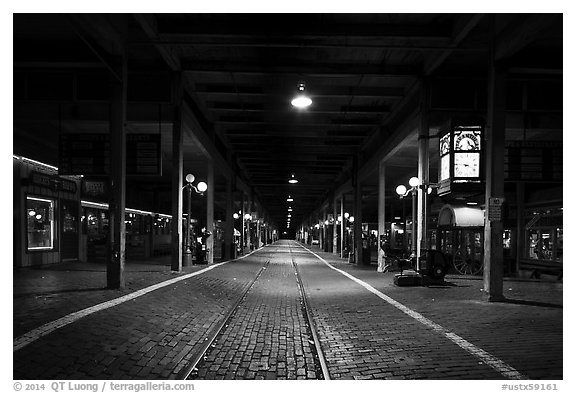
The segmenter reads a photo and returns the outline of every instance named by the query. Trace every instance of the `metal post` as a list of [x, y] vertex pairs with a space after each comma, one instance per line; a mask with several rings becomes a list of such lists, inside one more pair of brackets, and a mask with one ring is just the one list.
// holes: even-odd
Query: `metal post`
[[[506, 83], [505, 70], [498, 66], [492, 58], [488, 81], [488, 111], [485, 131], [486, 151], [486, 181], [485, 200], [489, 211], [491, 198], [504, 198], [504, 156], [505, 134], [505, 89]], [[504, 299], [503, 292], [503, 222], [499, 220], [490, 220], [488, 213], [484, 230], [484, 293], [488, 301], [500, 301]]]
[[416, 257], [417, 255], [417, 221], [416, 217], [417, 211], [417, 195], [416, 190], [412, 190], [411, 192], [412, 200], [412, 233], [411, 240], [412, 238], [411, 251], [411, 257]]
[[378, 268], [382, 273], [385, 265], [385, 259], [386, 255], [384, 250], [381, 249], [382, 241], [385, 236], [385, 165], [384, 161], [380, 161], [379, 166], [379, 173], [378, 196], [378, 237], [377, 241], [378, 253]]
[[173, 79], [174, 103], [174, 112], [175, 116], [172, 131], [172, 205], [172, 226], [171, 241], [172, 245], [171, 270], [177, 272], [182, 271], [182, 194], [183, 170], [183, 143], [182, 120], [182, 85], [180, 73], [175, 73]]
[[187, 184], [185, 187], [187, 191], [187, 217], [186, 224], [187, 224], [185, 232], [185, 248], [183, 258], [183, 266], [190, 266], [192, 263], [192, 254], [190, 246], [191, 246], [191, 194], [192, 188], [191, 184]]
[[420, 185], [417, 189], [417, 200], [418, 204], [417, 209], [417, 232], [416, 254], [417, 258], [416, 265], [416, 270], [420, 272], [421, 264], [421, 258], [426, 258], [423, 254], [424, 250], [428, 248], [427, 241], [427, 189], [429, 182], [429, 120], [428, 99], [429, 87], [428, 80], [424, 79], [421, 86], [420, 109], [420, 125], [418, 133], [418, 177], [420, 181]]
[[112, 289], [125, 288], [124, 268], [125, 258], [125, 241], [126, 237], [125, 226], [126, 162], [126, 133], [125, 129], [126, 109], [126, 89], [127, 67], [125, 55], [120, 61], [123, 79], [119, 82], [114, 79], [111, 86], [110, 125], [111, 156], [110, 163], [110, 169], [111, 191], [109, 209], [110, 216], [109, 233], [109, 254], [107, 260], [107, 287]]

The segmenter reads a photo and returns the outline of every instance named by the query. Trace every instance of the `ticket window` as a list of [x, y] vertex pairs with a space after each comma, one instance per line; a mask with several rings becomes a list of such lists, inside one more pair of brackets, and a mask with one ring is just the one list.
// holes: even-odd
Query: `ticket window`
[[54, 200], [27, 196], [26, 201], [27, 223], [27, 251], [48, 251], [54, 249], [55, 226], [54, 217]]

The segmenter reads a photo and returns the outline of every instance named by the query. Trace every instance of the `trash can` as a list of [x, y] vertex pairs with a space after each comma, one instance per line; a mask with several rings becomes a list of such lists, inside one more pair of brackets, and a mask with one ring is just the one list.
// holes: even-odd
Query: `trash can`
[[438, 250], [428, 249], [424, 252], [425, 258], [420, 258], [420, 273], [427, 276], [431, 278], [440, 279], [444, 278], [448, 269], [448, 261], [445, 254]]

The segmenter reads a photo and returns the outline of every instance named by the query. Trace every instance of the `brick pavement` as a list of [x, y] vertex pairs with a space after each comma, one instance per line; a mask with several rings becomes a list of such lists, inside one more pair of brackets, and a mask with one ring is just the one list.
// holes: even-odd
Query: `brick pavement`
[[[315, 317], [321, 328], [321, 334], [328, 343], [328, 363], [335, 377], [349, 378], [358, 377], [391, 378], [489, 379], [502, 377], [452, 343], [384, 302], [342, 275], [326, 267], [316, 258], [302, 250], [299, 260]], [[392, 284], [393, 273], [376, 273], [373, 267], [363, 268], [347, 263], [331, 254], [320, 252], [313, 248], [315, 252], [335, 266], [366, 282], [382, 292], [512, 366], [530, 379], [562, 379], [563, 354], [562, 307], [562, 283], [506, 280], [504, 284], [505, 293], [509, 301], [505, 303], [488, 303], [483, 300], [482, 280], [453, 277], [447, 279], [448, 286], [410, 287], [398, 287]]]
[[157, 283], [185, 274], [203, 269], [206, 265], [196, 265], [183, 268], [182, 273], [172, 273], [170, 265], [170, 256], [146, 261], [127, 262], [125, 267], [126, 285], [124, 289], [114, 290], [106, 289], [106, 268], [105, 264], [89, 263], [67, 263], [48, 266], [41, 269], [22, 269], [13, 273], [13, 337], [17, 337], [50, 321], [91, 306], [116, 298]]
[[271, 379], [275, 380], [294, 379], [317, 379], [319, 374], [314, 358], [311, 343], [312, 339], [303, 309], [289, 247], [270, 247], [275, 253], [269, 264], [242, 301], [215, 344], [205, 356], [205, 360], [200, 363], [195, 378], [202, 379]]
[[[233, 262], [83, 318], [36, 341], [13, 354], [15, 379], [174, 379], [204, 341], [207, 333], [226, 315], [267, 260], [273, 261], [254, 286], [233, 321], [208, 357], [214, 363], [201, 378], [288, 378], [295, 377], [315, 378], [315, 363], [310, 360], [310, 348], [297, 294], [296, 282], [286, 254], [286, 241], [283, 247], [267, 247], [241, 261]], [[502, 375], [446, 338], [405, 314], [339, 273], [330, 269], [294, 242], [293, 253], [303, 279], [332, 378], [339, 379], [503, 379]], [[448, 277], [448, 286], [399, 288], [392, 284], [393, 273], [376, 273], [374, 267], [359, 268], [330, 254], [318, 253], [335, 266], [363, 280], [389, 296], [507, 363], [530, 379], [563, 379], [562, 284], [524, 281], [505, 281], [505, 293], [510, 300], [506, 303], [486, 303], [483, 299], [481, 280]], [[14, 326], [23, 332], [68, 313], [172, 277], [167, 266], [133, 266], [127, 275], [128, 287], [125, 291], [102, 290], [101, 271], [90, 271], [89, 264], [71, 269], [64, 266], [30, 272], [28, 277], [15, 273]]]
[[219, 321], [247, 286], [265, 261], [259, 257], [252, 257], [248, 260], [232, 262], [201, 275], [184, 280], [108, 309], [92, 314], [37, 340], [15, 353], [13, 375], [15, 379], [174, 379], [186, 364], [185, 359], [198, 348], [205, 338], [206, 332]]

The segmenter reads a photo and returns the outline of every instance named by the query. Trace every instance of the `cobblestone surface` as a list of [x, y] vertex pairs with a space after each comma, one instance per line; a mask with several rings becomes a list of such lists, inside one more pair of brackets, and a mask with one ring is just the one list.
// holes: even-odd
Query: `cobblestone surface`
[[317, 371], [311, 346], [312, 338], [307, 330], [307, 322], [302, 309], [302, 304], [288, 247], [271, 247], [272, 251], [277, 251], [270, 263], [243, 300], [223, 331], [214, 347], [208, 352], [205, 360], [199, 364], [196, 379], [271, 379], [275, 380], [292, 379], [317, 379]]
[[[245, 259], [230, 263], [80, 319], [37, 340], [13, 354], [13, 379], [174, 379], [205, 341], [208, 333], [228, 314], [267, 260], [272, 260], [251, 290], [215, 347], [208, 355], [209, 367], [200, 368], [199, 379], [314, 379], [318, 376], [289, 254], [290, 246], [302, 278], [332, 379], [505, 379], [502, 375], [442, 335], [412, 318], [343, 275], [333, 270], [294, 242], [282, 242], [262, 249]], [[504, 281], [504, 288], [508, 301], [504, 303], [487, 303], [483, 297], [481, 280], [452, 276], [447, 278], [447, 286], [397, 287], [392, 284], [394, 273], [376, 273], [375, 267], [359, 268], [313, 246], [315, 251], [334, 266], [351, 274], [451, 332], [505, 362], [531, 379], [563, 379], [562, 282]], [[14, 323], [16, 336], [69, 313], [174, 277], [166, 263], [127, 265], [127, 288], [122, 291], [104, 290], [105, 276], [103, 267], [81, 264], [14, 273]], [[187, 272], [201, 269], [206, 266], [193, 266]]]
[[[326, 267], [315, 257], [301, 249], [298, 260], [316, 319], [321, 327], [320, 333], [327, 342], [327, 360], [335, 378], [371, 377], [369, 378], [487, 379], [503, 377], [454, 344], [393, 307], [342, 275]], [[361, 268], [345, 262], [331, 254], [319, 252], [317, 248], [311, 249], [336, 267], [366, 282], [380, 291], [510, 365], [531, 379], [562, 379], [563, 354], [562, 307], [562, 283], [547, 282], [505, 281], [504, 288], [508, 301], [504, 303], [489, 303], [484, 300], [481, 279], [448, 278], [446, 286], [412, 287], [398, 287], [393, 284], [393, 273], [376, 273], [374, 268]]]
[[186, 364], [184, 360], [189, 353], [197, 350], [205, 338], [207, 331], [219, 321], [242, 293], [264, 263], [263, 257], [252, 257], [248, 260], [232, 262], [203, 274], [155, 291], [130, 301], [85, 317], [42, 338], [14, 353], [14, 371], [14, 379], [173, 379]]

